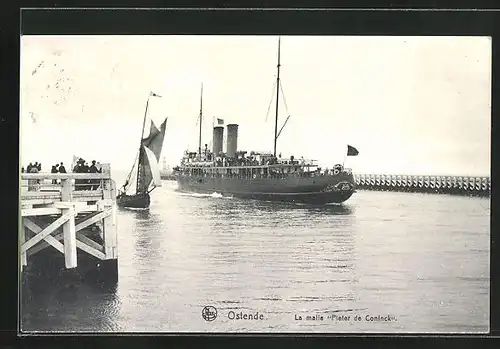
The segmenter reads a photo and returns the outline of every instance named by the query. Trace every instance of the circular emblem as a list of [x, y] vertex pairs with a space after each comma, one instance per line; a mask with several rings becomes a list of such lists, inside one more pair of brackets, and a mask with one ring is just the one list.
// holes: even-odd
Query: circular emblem
[[211, 306], [205, 306], [202, 311], [202, 316], [205, 321], [212, 321], [216, 319], [217, 315], [217, 310], [215, 307]]
[[341, 189], [344, 190], [350, 190], [351, 188], [350, 184], [346, 183], [343, 183]]

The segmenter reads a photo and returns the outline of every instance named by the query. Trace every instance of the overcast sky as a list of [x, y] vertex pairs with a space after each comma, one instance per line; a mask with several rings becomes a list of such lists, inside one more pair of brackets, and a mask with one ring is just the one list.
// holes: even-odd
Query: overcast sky
[[[267, 122], [265, 120], [276, 76], [278, 37], [265, 36], [23, 36], [21, 40], [21, 155], [24, 166], [30, 161], [41, 161], [46, 170], [57, 161], [71, 162], [72, 154], [112, 164], [112, 169], [129, 170], [137, 153], [146, 100], [150, 90], [164, 97], [151, 99], [149, 116], [159, 125], [164, 117], [169, 117], [162, 155], [171, 166], [176, 166], [188, 146], [196, 152], [198, 139], [196, 124], [200, 101], [200, 84], [204, 84], [204, 117], [203, 143], [210, 143], [213, 116], [240, 125], [238, 149], [272, 151], [274, 127], [274, 99]], [[359, 173], [424, 173], [481, 175], [490, 173], [491, 39], [478, 37], [378, 37], [346, 36], [324, 37], [286, 36], [281, 39], [281, 78], [286, 104], [281, 98], [279, 124], [283, 123], [287, 115], [291, 117], [278, 141], [278, 153], [316, 159], [325, 166], [342, 163], [348, 143], [360, 151], [359, 156], [347, 158], [346, 165]]]

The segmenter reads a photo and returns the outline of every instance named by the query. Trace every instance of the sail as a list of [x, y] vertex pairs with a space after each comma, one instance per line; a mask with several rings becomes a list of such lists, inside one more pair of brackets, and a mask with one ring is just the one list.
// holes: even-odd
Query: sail
[[152, 177], [153, 184], [157, 187], [159, 187], [162, 185], [159, 167], [158, 161], [156, 160], [155, 155], [149, 148], [145, 147], [144, 148], [145, 152], [147, 156], [149, 166]]
[[150, 149], [153, 153], [155, 157], [157, 162], [160, 160], [160, 156], [163, 144], [165, 134], [167, 117], [160, 126], [159, 130], [151, 119], [150, 133], [149, 133], [148, 137], [142, 139], [142, 145]]
[[153, 182], [155, 186], [161, 186], [161, 180], [159, 170], [158, 163], [153, 152], [148, 148], [142, 145], [140, 153], [138, 168], [137, 176], [138, 176], [136, 192], [141, 193], [147, 192], [152, 182]]
[[148, 137], [142, 139], [141, 143], [142, 145], [140, 150], [137, 177], [137, 181], [136, 192], [147, 192], [151, 183], [153, 182], [155, 186], [161, 186], [161, 182], [158, 164], [160, 157], [164, 139], [167, 119], [166, 118], [158, 129], [152, 120]]

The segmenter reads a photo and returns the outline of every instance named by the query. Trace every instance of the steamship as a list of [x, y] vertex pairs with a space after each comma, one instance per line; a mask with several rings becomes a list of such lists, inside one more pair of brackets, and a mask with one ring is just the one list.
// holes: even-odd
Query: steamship
[[227, 143], [225, 153], [223, 149], [224, 127], [219, 125], [213, 127], [213, 133], [212, 150], [208, 149], [208, 145], [202, 150], [201, 136], [203, 113], [203, 84], [201, 88], [201, 95], [199, 119], [199, 145], [197, 153], [186, 151], [179, 165], [173, 169], [173, 174], [177, 182], [180, 191], [210, 194], [217, 193], [238, 198], [316, 204], [341, 203], [349, 199], [355, 191], [354, 178], [351, 170], [345, 168], [339, 164], [330, 169], [322, 170], [314, 160], [308, 160], [291, 156], [287, 158], [281, 158], [281, 154], [276, 155], [276, 146], [278, 137], [286, 123], [286, 120], [278, 134], [278, 110], [280, 79], [280, 38], [278, 44], [278, 57], [276, 91], [276, 106], [274, 140], [274, 153], [238, 150], [238, 124], [227, 124]]

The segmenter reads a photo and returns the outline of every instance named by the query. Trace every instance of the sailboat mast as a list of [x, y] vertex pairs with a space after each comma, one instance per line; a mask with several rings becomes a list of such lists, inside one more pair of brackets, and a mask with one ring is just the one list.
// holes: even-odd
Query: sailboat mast
[[278, 45], [278, 59], [277, 70], [277, 74], [276, 103], [276, 110], [275, 121], [274, 140], [274, 157], [276, 157], [277, 140], [278, 124], [278, 119], [279, 101], [280, 81], [280, 38], [279, 36]]
[[142, 172], [140, 166], [140, 159], [142, 148], [142, 140], [144, 136], [144, 132], [146, 119], [147, 115], [149, 100], [151, 96], [151, 91], [147, 99], [146, 106], [143, 121], [142, 130], [140, 138], [138, 162], [137, 176], [136, 181], [136, 193], [138, 189], [141, 179]]
[[201, 161], [202, 142], [202, 122], [203, 104], [203, 82], [201, 85], [200, 110], [199, 119], [199, 147], [198, 151], [199, 155], [199, 160]]

